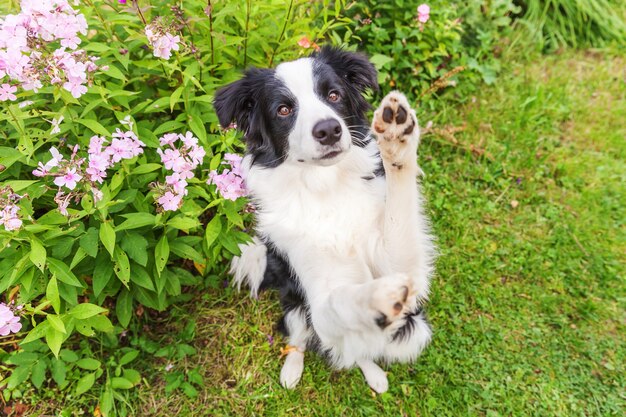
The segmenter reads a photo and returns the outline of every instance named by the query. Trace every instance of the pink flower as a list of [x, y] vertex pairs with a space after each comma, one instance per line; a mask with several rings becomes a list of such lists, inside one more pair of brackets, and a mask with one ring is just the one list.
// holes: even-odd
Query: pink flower
[[418, 17], [418, 21], [422, 23], [426, 23], [429, 20], [430, 8], [427, 4], [420, 4], [417, 9]]
[[205, 157], [206, 153], [203, 147], [199, 146], [195, 146], [189, 151], [188, 155], [192, 160], [195, 165], [198, 165], [202, 163], [204, 157]]
[[0, 101], [5, 101], [7, 100], [14, 101], [18, 98], [13, 94], [17, 91], [17, 87], [13, 86], [9, 84], [5, 83], [0, 86]]
[[187, 192], [186, 188], [188, 184], [185, 178], [181, 177], [180, 173], [174, 173], [171, 175], [166, 177], [166, 184], [172, 186], [174, 192], [178, 195], [187, 195], [188, 191]]
[[164, 210], [170, 211], [174, 211], [178, 209], [181, 205], [182, 195], [177, 195], [169, 191], [168, 190], [165, 194], [158, 199], [158, 203], [162, 206]]
[[177, 51], [180, 49], [179, 44], [180, 40], [180, 36], [175, 36], [167, 32], [164, 32], [162, 28], [159, 28], [157, 23], [153, 23], [145, 27], [145, 33], [149, 41], [153, 48], [153, 53], [155, 57], [166, 59], [170, 59], [172, 50]]
[[112, 139], [111, 145], [108, 146], [105, 151], [109, 155], [111, 155], [111, 159], [113, 163], [116, 163], [123, 159], [129, 159], [133, 157], [133, 146], [132, 142], [124, 139], [116, 139]]
[[18, 217], [17, 213], [20, 209], [17, 205], [13, 204], [7, 204], [4, 209], [0, 210], [0, 223], [4, 225], [5, 230], [10, 231], [18, 230], [22, 225], [22, 220]]
[[156, 152], [161, 156], [161, 160], [165, 166], [166, 169], [175, 171], [176, 172], [180, 170], [184, 166], [185, 162], [183, 157], [181, 155], [179, 150], [175, 149], [167, 149], [163, 152], [160, 148]]
[[12, 333], [16, 333], [20, 331], [22, 327], [19, 317], [14, 315], [13, 311], [4, 303], [0, 303], [0, 336], [6, 336]]
[[64, 186], [71, 190], [72, 190], [76, 187], [77, 183], [83, 177], [76, 173], [76, 168], [70, 168], [62, 175], [55, 178], [54, 184], [60, 187]]
[[64, 83], [63, 88], [70, 92], [74, 98], [79, 98], [88, 91], [87, 87], [78, 82], [68, 82]]
[[222, 197], [233, 201], [240, 197], [244, 197], [247, 193], [245, 187], [244, 182], [242, 177], [227, 169], [220, 174], [215, 171], [211, 171], [209, 174], [208, 184], [215, 184]]
[[162, 136], [164, 137], [159, 138], [160, 146], [167, 145], [173, 146], [175, 141], [177, 141], [179, 137], [180, 136], [174, 133], [169, 133]]
[[198, 144], [198, 139], [193, 136], [193, 133], [188, 131], [185, 135], [180, 134], [178, 136], [180, 139], [185, 145], [186, 146], [191, 148], [192, 147]]

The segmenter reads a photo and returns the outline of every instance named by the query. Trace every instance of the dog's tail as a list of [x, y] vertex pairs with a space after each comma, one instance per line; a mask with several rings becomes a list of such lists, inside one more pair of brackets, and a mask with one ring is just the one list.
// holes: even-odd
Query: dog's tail
[[230, 273], [234, 278], [233, 283], [239, 291], [244, 282], [250, 289], [250, 296], [257, 299], [259, 290], [263, 281], [267, 264], [267, 247], [258, 237], [254, 237], [252, 241], [246, 244], [240, 244], [241, 255], [233, 258], [231, 262]]

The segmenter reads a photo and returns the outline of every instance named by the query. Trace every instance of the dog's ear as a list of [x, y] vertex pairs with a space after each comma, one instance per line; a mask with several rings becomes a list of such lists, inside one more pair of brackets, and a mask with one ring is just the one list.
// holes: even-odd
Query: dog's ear
[[358, 53], [346, 51], [336, 47], [328, 46], [324, 46], [321, 50], [313, 55], [316, 59], [329, 65], [341, 78], [346, 80], [350, 84], [356, 87], [362, 93], [369, 89], [375, 91], [379, 90], [377, 79], [377, 71], [365, 55]]
[[247, 122], [252, 105], [250, 94], [244, 87], [245, 79], [241, 79], [219, 89], [215, 95], [213, 104], [221, 127], [226, 129], [234, 120], [240, 130], [247, 131]]
[[255, 98], [264, 85], [264, 80], [268, 75], [269, 70], [265, 70], [253, 68], [245, 72], [244, 77], [221, 88], [216, 92], [213, 104], [220, 124], [222, 128], [227, 128], [235, 120], [238, 129], [244, 132], [248, 132], [250, 119], [255, 106]]

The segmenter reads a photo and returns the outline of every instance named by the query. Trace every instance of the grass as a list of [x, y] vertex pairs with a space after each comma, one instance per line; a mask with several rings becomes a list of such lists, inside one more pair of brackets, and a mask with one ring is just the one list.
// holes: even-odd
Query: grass
[[[307, 355], [303, 380], [294, 391], [283, 390], [278, 384], [280, 336], [272, 328], [279, 311], [275, 295], [265, 293], [258, 302], [226, 288], [213, 289], [175, 311], [168, 319], [150, 324], [163, 336], [159, 343], [176, 345], [184, 325], [196, 322], [192, 342], [198, 354], [180, 360], [153, 358], [142, 362], [147, 380], [132, 403], [132, 415], [159, 416], [181, 415], [190, 416], [374, 416], [600, 416], [621, 415], [626, 406], [625, 279], [626, 230], [624, 226], [626, 193], [626, 62], [623, 57], [608, 57], [588, 51], [547, 57], [523, 64], [513, 63], [495, 86], [484, 88], [462, 108], [449, 108], [436, 115], [423, 115], [422, 124], [431, 116], [439, 134], [424, 135], [419, 157], [426, 175], [424, 186], [441, 254], [428, 311], [435, 330], [433, 343], [416, 364], [389, 366], [390, 392], [373, 396], [359, 371], [333, 372], [315, 356]], [[166, 396], [166, 363], [182, 374], [196, 368], [205, 380], [194, 399], [178, 390]], [[451, 135], [446, 126], [464, 126], [462, 131]], [[267, 335], [274, 335], [275, 343], [270, 345]]]

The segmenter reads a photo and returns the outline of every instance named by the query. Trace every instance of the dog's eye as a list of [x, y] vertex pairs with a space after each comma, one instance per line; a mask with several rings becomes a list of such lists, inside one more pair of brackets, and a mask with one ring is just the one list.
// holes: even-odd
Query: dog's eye
[[284, 117], [290, 115], [292, 112], [292, 108], [289, 107], [285, 105], [283, 105], [278, 108], [277, 113], [279, 116], [283, 116]]
[[340, 96], [338, 92], [334, 91], [330, 91], [332, 92], [329, 92], [328, 97], [329, 101], [334, 102], [336, 102], [340, 100]]

